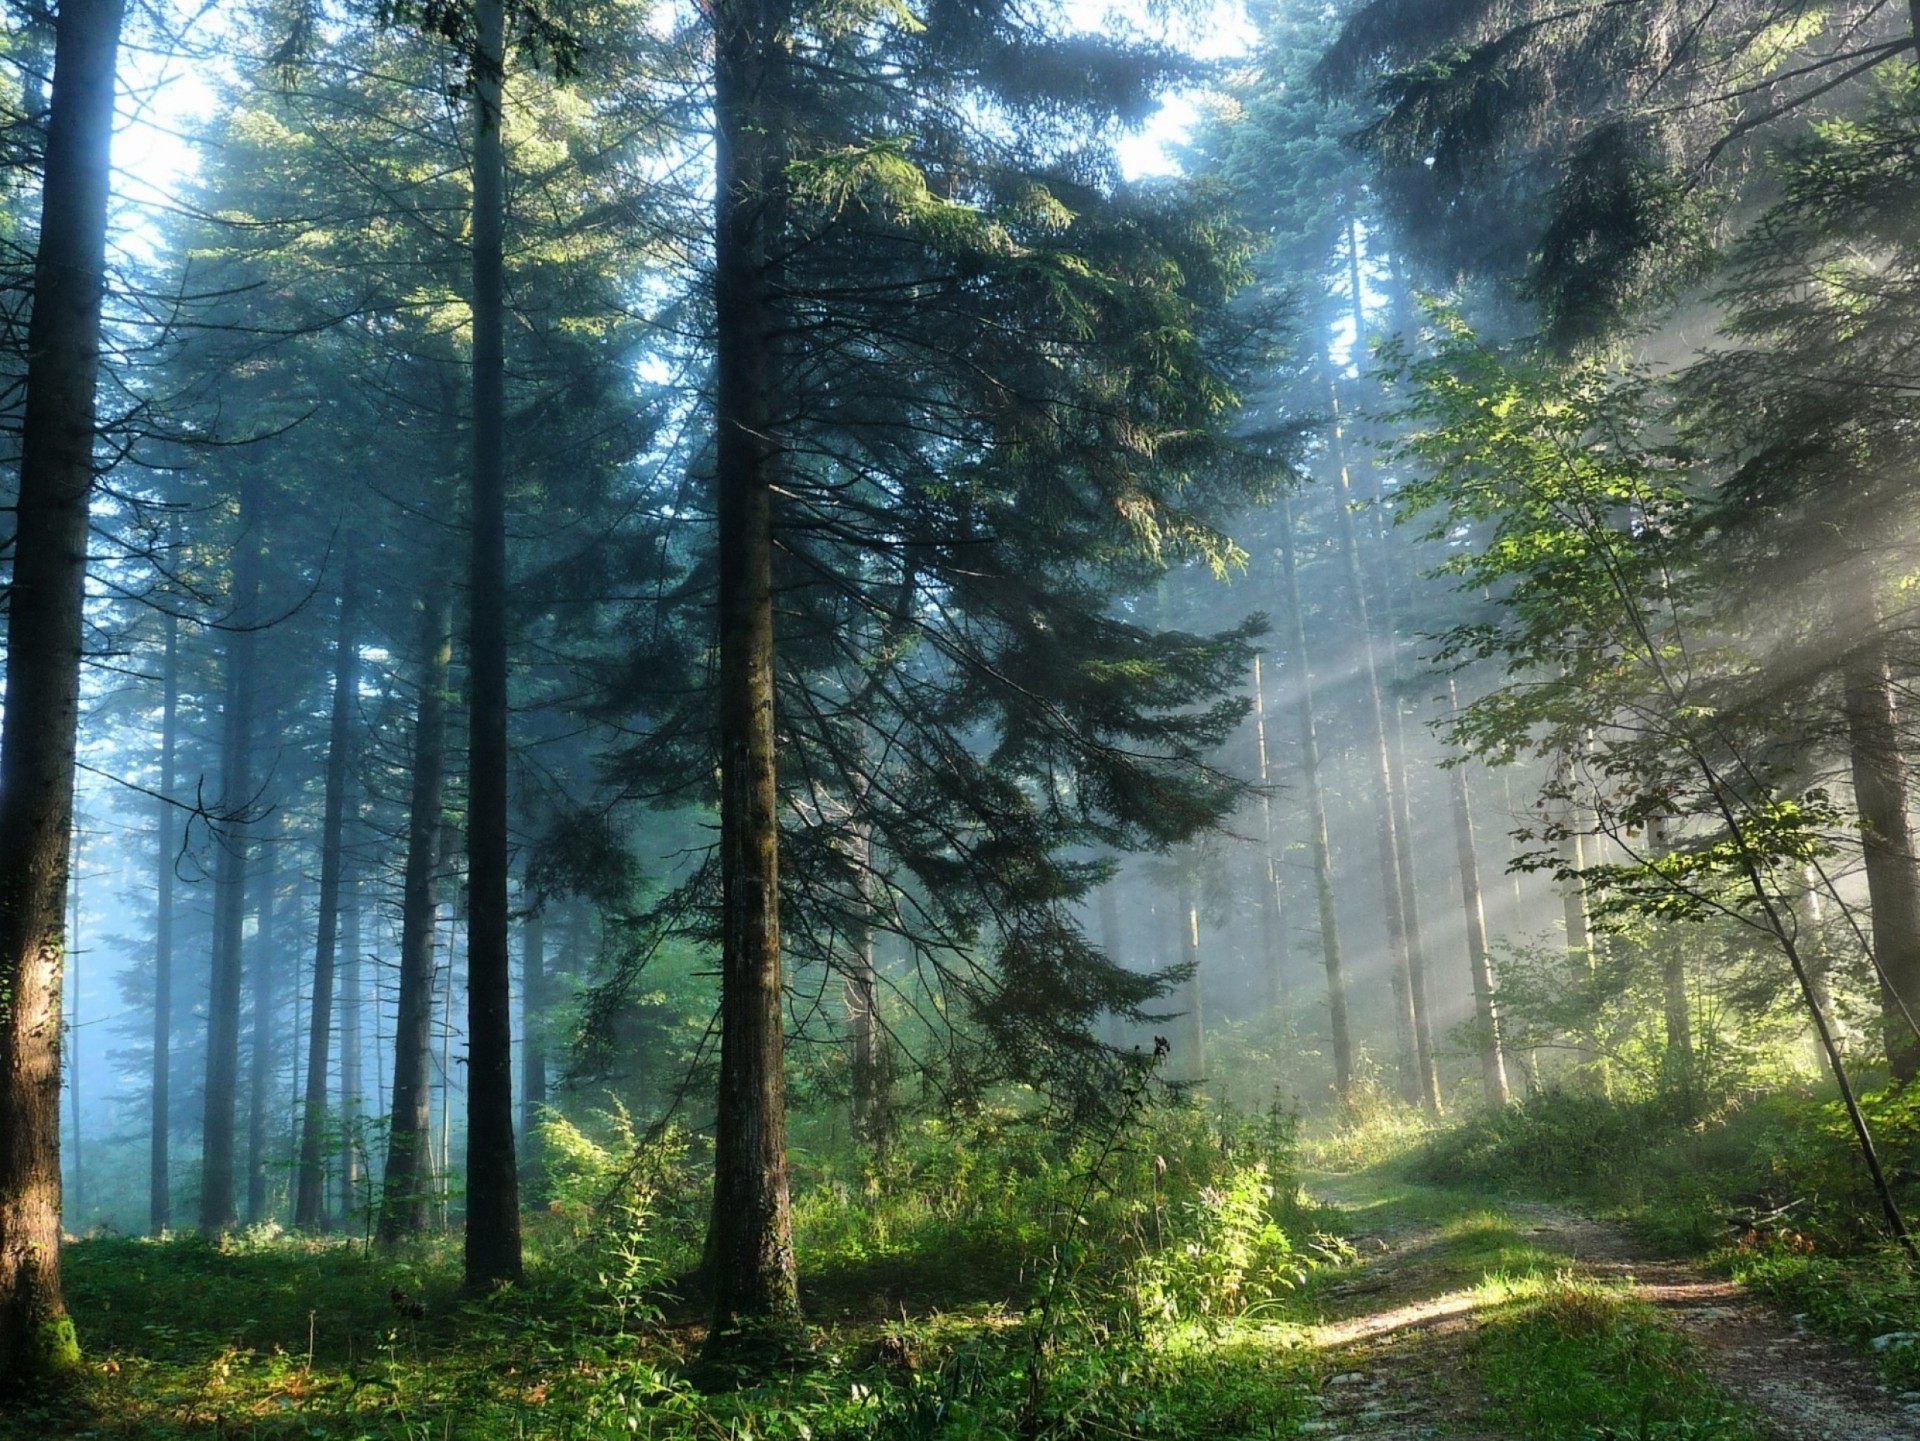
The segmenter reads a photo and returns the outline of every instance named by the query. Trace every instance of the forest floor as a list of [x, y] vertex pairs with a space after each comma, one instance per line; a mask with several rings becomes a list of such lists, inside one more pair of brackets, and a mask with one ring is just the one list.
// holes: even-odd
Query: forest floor
[[[1319, 1353], [1318, 1417], [1303, 1424], [1309, 1434], [1402, 1441], [1441, 1436], [1482, 1441], [1561, 1433], [1559, 1410], [1574, 1423], [1591, 1382], [1613, 1380], [1610, 1410], [1636, 1409], [1615, 1376], [1570, 1374], [1552, 1346], [1522, 1333], [1544, 1312], [1561, 1339], [1664, 1334], [1678, 1343], [1615, 1355], [1617, 1371], [1654, 1373], [1655, 1388], [1678, 1387], [1687, 1421], [1652, 1424], [1650, 1403], [1611, 1424], [1589, 1414], [1589, 1436], [1753, 1438], [1757, 1441], [1910, 1441], [1920, 1434], [1920, 1393], [1890, 1393], [1870, 1362], [1822, 1338], [1698, 1265], [1660, 1255], [1622, 1226], [1599, 1222], [1558, 1206], [1511, 1201], [1396, 1182], [1367, 1172], [1309, 1176], [1309, 1192], [1346, 1213], [1359, 1264], [1323, 1288], [1311, 1343]], [[1614, 1345], [1588, 1345], [1587, 1360], [1604, 1373]], [[1582, 1317], [1597, 1300], [1613, 1315]]]

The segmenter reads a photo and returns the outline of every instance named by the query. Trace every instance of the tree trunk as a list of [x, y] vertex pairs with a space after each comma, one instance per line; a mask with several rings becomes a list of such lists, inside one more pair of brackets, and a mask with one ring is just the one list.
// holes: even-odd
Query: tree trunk
[[301, 1114], [293, 1220], [295, 1227], [319, 1230], [325, 1227], [325, 1169], [323, 1153], [338, 930], [345, 803], [352, 718], [357, 694], [354, 575], [350, 559], [342, 581], [336, 632], [333, 691], [323, 806], [320, 882], [305, 1091]]
[[360, 903], [356, 880], [350, 875], [340, 876], [344, 915], [342, 923], [339, 1009], [341, 1042], [340, 1075], [341, 1158], [341, 1214], [343, 1225], [358, 1203], [363, 1167], [361, 1121], [364, 1111], [362, 1060], [362, 996]]
[[[149, 1158], [149, 1226], [154, 1235], [164, 1234], [170, 1224], [170, 1052], [172, 1044], [173, 934], [174, 887], [177, 839], [173, 799], [178, 727], [178, 618], [169, 608], [164, 619], [163, 696], [157, 837], [158, 850], [155, 949], [152, 1080]], [[168, 528], [173, 549], [178, 547], [177, 522]]]
[[529, 914], [522, 925], [522, 1123], [525, 1161], [537, 1169], [538, 1156], [536, 1142], [541, 1109], [547, 1104], [545, 1033], [546, 992], [545, 953], [545, 919], [542, 913]]
[[[1486, 929], [1465, 760], [1452, 767], [1455, 832], [1470, 973], [1480, 1040], [1480, 1056], [1485, 1103], [1491, 1108], [1504, 1108], [1510, 1100]], [[1457, 690], [1450, 678], [1447, 692], [1452, 710], [1458, 713]]]
[[259, 478], [256, 467], [248, 466], [242, 478], [234, 556], [232, 626], [227, 638], [221, 793], [227, 817], [215, 864], [214, 924], [208, 1017], [200, 1221], [203, 1231], [216, 1234], [234, 1224], [235, 1125], [243, 964], [242, 951], [251, 827], [244, 812], [252, 805], [251, 746], [256, 695], [254, 622], [259, 588]]
[[84, 834], [77, 816], [73, 828], [69, 887], [70, 911], [65, 947], [72, 986], [72, 1000], [68, 1023], [69, 1032], [76, 1037], [71, 1055], [68, 1059], [66, 1084], [71, 1096], [72, 1158], [72, 1211], [78, 1217], [86, 1214], [84, 1157], [81, 1104], [82, 1075], [80, 1061], [82, 1050], [77, 1038], [83, 1024], [81, 1001], [81, 934], [80, 917]]
[[1260, 908], [1263, 955], [1269, 1013], [1277, 1015], [1285, 1002], [1287, 949], [1286, 922], [1281, 886], [1281, 868], [1275, 849], [1272, 809], [1271, 771], [1268, 744], [1262, 658], [1256, 654], [1253, 660], [1253, 688], [1262, 828], [1262, 839]]
[[59, 1107], [63, 918], [71, 827], [82, 627], [115, 73], [123, 0], [63, 0], [58, 12], [31, 320], [7, 618], [6, 705], [0, 740], [0, 1265], [0, 1389], [71, 1376], [80, 1360], [59, 1284]]
[[773, 92], [780, 82], [776, 52], [787, 24], [785, 0], [722, 0], [711, 8], [716, 36], [714, 99], [716, 160], [714, 269], [721, 755], [720, 835], [723, 905], [720, 1077], [716, 1116], [715, 1179], [710, 1241], [715, 1307], [709, 1349], [722, 1348], [743, 1323], [789, 1325], [799, 1318], [787, 1180], [778, 896], [778, 845], [773, 706], [772, 483], [779, 460], [771, 392], [775, 321], [769, 283], [774, 241], [782, 226], [780, 127]]
[[1183, 1078], [1194, 1083], [1203, 1083], [1207, 1075], [1205, 1035], [1204, 992], [1200, 967], [1199, 920], [1192, 876], [1184, 863], [1180, 870], [1178, 893], [1173, 920], [1178, 933], [1178, 948], [1182, 964], [1190, 974], [1185, 984], [1188, 1046], [1186, 1063], [1182, 1068]]
[[403, 898], [401, 949], [387, 1156], [378, 1233], [382, 1244], [391, 1245], [424, 1232], [429, 1220], [431, 1165], [430, 1065], [446, 719], [446, 694], [451, 647], [449, 606], [443, 589], [428, 600], [423, 615], [421, 680], [416, 719], [408, 840]]
[[[1393, 720], [1389, 753], [1390, 785], [1395, 817], [1395, 841], [1408, 953], [1409, 986], [1416, 1054], [1424, 1103], [1431, 1114], [1440, 1114], [1441, 1098], [1432, 1030], [1426, 959], [1420, 925], [1403, 708], [1398, 699], [1397, 692], [1391, 697]], [[1395, 659], [1393, 668], [1397, 680], [1399, 641], [1390, 620], [1387, 625], [1388, 646]]]
[[852, 1043], [852, 1085], [851, 1128], [856, 1141], [882, 1149], [887, 1142], [886, 1101], [881, 1035], [877, 1011], [878, 1002], [870, 825], [864, 815], [868, 782], [864, 774], [856, 781], [848, 860], [855, 870], [856, 904], [859, 910], [853, 942], [850, 973], [846, 980], [846, 1000]]
[[278, 953], [279, 856], [277, 844], [263, 871], [264, 887], [259, 895], [252, 971], [253, 987], [249, 1083], [246, 1222], [252, 1226], [267, 1219], [267, 1128], [275, 1044], [275, 972], [281, 962]]
[[1869, 566], [1856, 557], [1850, 562], [1858, 575], [1849, 598], [1848, 632], [1864, 638], [1842, 657], [1843, 703], [1848, 735], [1851, 776], [1859, 814], [1872, 924], [1873, 956], [1881, 983], [1883, 1039], [1892, 1076], [1903, 1083], [1920, 1074], [1920, 1045], [1905, 1013], [1920, 1012], [1920, 871], [1910, 813], [1909, 776], [1900, 741], [1890, 662]]
[[477, 43], [473, 211], [473, 476], [469, 678], [467, 1197], [464, 1255], [466, 1285], [477, 1288], [521, 1279], [522, 1263], [512, 1091], [508, 796], [507, 572], [503, 280], [504, 160], [502, 137], [503, 0], [476, 0]]
[[1293, 536], [1293, 517], [1290, 498], [1281, 498], [1280, 552], [1288, 607], [1289, 643], [1298, 672], [1298, 711], [1303, 779], [1306, 793], [1308, 837], [1313, 866], [1327, 993], [1336, 1093], [1344, 1100], [1349, 1096], [1353, 1077], [1353, 1055], [1336, 900], [1332, 877], [1330, 841], [1322, 783], [1310, 664], [1306, 646], [1306, 631], [1297, 575]]
[[[1121, 933], [1118, 911], [1118, 877], [1101, 886], [1098, 902], [1101, 950], [1107, 959], [1115, 965], [1120, 965]], [[1125, 1042], [1126, 1018], [1116, 1011], [1109, 1011], [1106, 1018], [1107, 1044], [1115, 1050], [1122, 1050]]]
[[1335, 394], [1333, 436], [1338, 479], [1334, 506], [1356, 629], [1361, 641], [1368, 744], [1373, 756], [1376, 821], [1376, 845], [1384, 912], [1393, 967], [1394, 1015], [1399, 1070], [1405, 1099], [1437, 1114], [1438, 1094], [1431, 1084], [1432, 1074], [1418, 1044], [1409, 941], [1405, 917], [1392, 767], [1371, 622], [1355, 524], [1351, 509], [1353, 492], [1344, 447], [1338, 400]]

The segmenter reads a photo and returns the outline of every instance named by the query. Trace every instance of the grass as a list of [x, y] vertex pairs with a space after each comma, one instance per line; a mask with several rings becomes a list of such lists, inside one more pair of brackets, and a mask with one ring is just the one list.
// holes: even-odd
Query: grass
[[[555, 1211], [532, 1219], [527, 1283], [478, 1300], [461, 1294], [456, 1237], [390, 1256], [344, 1241], [247, 1232], [221, 1242], [87, 1237], [66, 1250], [66, 1293], [87, 1351], [83, 1384], [60, 1403], [0, 1413], [0, 1438], [90, 1437], [110, 1441], [258, 1438], [262, 1441], [574, 1441], [638, 1437], [741, 1441], [845, 1441], [1030, 1437], [1268, 1438], [1291, 1434], [1311, 1403], [1295, 1327], [1276, 1323], [1334, 1247], [1316, 1250], [1290, 1183], [1273, 1184], [1265, 1167], [1286, 1157], [1243, 1125], [1187, 1110], [1152, 1115], [1102, 1186], [1087, 1187], [1085, 1152], [1027, 1129], [945, 1131], [908, 1138], [880, 1173], [860, 1158], [814, 1167], [794, 1200], [810, 1345], [781, 1370], [705, 1395], [687, 1379], [702, 1338], [695, 1311], [662, 1288], [689, 1264], [700, 1185], [683, 1148], [637, 1169], [623, 1166], [623, 1126], [565, 1137], [569, 1173], [555, 1177]], [[624, 1202], [596, 1213], [584, 1207], [624, 1168], [643, 1176]]]
[[[1896, 1388], [1920, 1389], [1920, 1272], [1878, 1232], [1879, 1210], [1837, 1104], [1822, 1088], [1792, 1084], [1774, 1092], [1682, 1106], [1662, 1097], [1617, 1103], [1589, 1093], [1549, 1091], [1499, 1113], [1477, 1113], [1442, 1129], [1420, 1131], [1403, 1124], [1380, 1131], [1385, 1172], [1403, 1186], [1440, 1185], [1495, 1199], [1529, 1197], [1569, 1201], [1627, 1223], [1659, 1250], [1688, 1257], [1750, 1286], [1828, 1334], [1862, 1347]], [[1863, 1097], [1881, 1152], [1910, 1217], [1920, 1214], [1920, 1088], [1873, 1092]], [[1337, 1150], [1364, 1150], [1364, 1140], [1349, 1134]], [[1786, 1215], [1749, 1226], [1739, 1217], [1766, 1217], [1783, 1206]]]
[[1478, 1333], [1475, 1355], [1491, 1418], [1533, 1441], [1761, 1441], [1752, 1419], [1700, 1372], [1694, 1346], [1647, 1307], [1614, 1288], [1561, 1276], [1500, 1284], [1506, 1298]]

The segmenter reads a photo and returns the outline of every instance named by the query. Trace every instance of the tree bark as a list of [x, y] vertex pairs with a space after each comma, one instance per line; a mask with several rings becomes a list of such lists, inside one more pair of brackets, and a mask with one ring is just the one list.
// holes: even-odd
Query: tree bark
[[1322, 783], [1312, 682], [1293, 540], [1293, 517], [1290, 498], [1281, 498], [1280, 552], [1288, 609], [1289, 643], [1298, 672], [1297, 690], [1302, 772], [1306, 796], [1308, 838], [1315, 880], [1317, 906], [1328, 1000], [1329, 1022], [1336, 1093], [1344, 1100], [1349, 1096], [1353, 1077], [1353, 1054], [1326, 809]]
[[363, 1167], [361, 1121], [364, 1111], [362, 1060], [362, 1011], [364, 984], [362, 979], [360, 905], [356, 879], [344, 873], [340, 878], [343, 912], [339, 997], [340, 1050], [341, 1184], [341, 1216], [344, 1224], [357, 1205]]
[[[1108, 960], [1116, 965], [1120, 965], [1121, 933], [1118, 911], [1118, 877], [1101, 886], [1098, 902], [1101, 950]], [[1115, 1050], [1122, 1050], [1125, 1042], [1126, 1018], [1116, 1011], [1108, 1011], [1106, 1018], [1107, 1044]]]
[[[1489, 1108], [1504, 1108], [1510, 1100], [1486, 929], [1466, 764], [1464, 760], [1452, 767], [1455, 832], [1469, 965], [1480, 1039], [1479, 1049], [1484, 1099]], [[1450, 678], [1447, 692], [1452, 711], [1458, 713], [1457, 689]]]
[[7, 704], [0, 732], [0, 1072], [0, 1390], [69, 1377], [79, 1365], [78, 1345], [59, 1288], [59, 1099], [63, 916], [71, 829], [84, 592], [116, 62], [123, 0], [63, 0], [58, 13], [28, 350], [6, 651]]
[[277, 843], [263, 871], [264, 886], [258, 898], [252, 969], [252, 1010], [249, 1082], [246, 1221], [253, 1226], [267, 1219], [267, 1127], [274, 1056], [276, 1015], [275, 972], [279, 965], [279, 860]]
[[1190, 972], [1185, 984], [1188, 1045], [1186, 1063], [1182, 1068], [1184, 1078], [1191, 1083], [1203, 1083], [1207, 1075], [1205, 1033], [1204, 992], [1200, 966], [1199, 921], [1192, 877], [1186, 865], [1181, 864], [1174, 920], [1178, 934], [1177, 943], [1182, 965]]
[[714, 272], [720, 681], [722, 941], [721, 1047], [711, 1236], [715, 1307], [708, 1349], [722, 1351], [744, 1324], [790, 1326], [800, 1315], [792, 1242], [786, 1161], [774, 721], [772, 575], [772, 484], [780, 453], [773, 431], [772, 373], [775, 324], [770, 286], [773, 244], [783, 225], [776, 54], [788, 18], [785, 0], [721, 0], [711, 8], [716, 42], [714, 101], [716, 159]]
[[[65, 946], [72, 986], [72, 1000], [68, 1031], [77, 1036], [82, 1026], [80, 958], [82, 954], [80, 921], [84, 832], [76, 815], [72, 837], [72, 854], [69, 885], [70, 913]], [[72, 1172], [72, 1210], [82, 1217], [86, 1211], [85, 1178], [81, 1102], [82, 1075], [80, 1061], [82, 1049], [76, 1039], [67, 1067], [67, 1086], [71, 1094]]]
[[1882, 1031], [1890, 1072], [1897, 1081], [1908, 1082], [1920, 1074], [1920, 1045], [1900, 1008], [1903, 999], [1909, 1011], [1920, 1012], [1920, 874], [1910, 813], [1909, 779], [1898, 733], [1896, 706], [1885, 641], [1876, 622], [1842, 660], [1843, 697], [1852, 781], [1860, 820], [1871, 913], [1873, 950], [1882, 990]]
[[333, 688], [323, 806], [319, 895], [305, 1090], [301, 1114], [293, 1220], [295, 1227], [318, 1230], [326, 1227], [324, 1141], [331, 1032], [334, 1021], [334, 989], [339, 918], [345, 803], [352, 719], [357, 692], [356, 596], [352, 560], [348, 561], [342, 581], [336, 628]]
[[545, 942], [545, 916], [539, 912], [527, 916], [522, 925], [522, 1112], [521, 1133], [524, 1139], [524, 1160], [538, 1172], [536, 1139], [541, 1110], [547, 1103], [545, 1032], [546, 993]]
[[[178, 729], [178, 617], [169, 609], [164, 617], [163, 690], [157, 841], [158, 845], [151, 1106], [149, 1157], [149, 1226], [154, 1235], [164, 1234], [170, 1224], [170, 1052], [172, 1047], [174, 890], [177, 838], [173, 799]], [[178, 523], [168, 527], [173, 549], [178, 545]]]
[[427, 601], [422, 618], [420, 689], [416, 718], [408, 842], [403, 898], [401, 950], [387, 1154], [378, 1235], [382, 1245], [392, 1245], [424, 1232], [429, 1221], [431, 1169], [430, 1065], [446, 723], [446, 696], [451, 645], [449, 608], [444, 589]]
[[254, 621], [260, 584], [259, 503], [260, 478], [255, 466], [246, 466], [241, 480], [237, 537], [234, 548], [232, 626], [226, 641], [221, 796], [227, 816], [215, 866], [214, 922], [208, 1015], [200, 1224], [204, 1232], [217, 1233], [234, 1224], [235, 1126], [243, 965], [242, 948], [252, 828], [245, 814], [252, 804], [251, 745], [256, 694]]
[[503, 240], [505, 163], [502, 140], [503, 0], [476, 0], [477, 37], [473, 211], [473, 472], [469, 679], [467, 1196], [464, 1256], [466, 1285], [482, 1287], [521, 1279], [522, 1261], [512, 1090], [508, 792], [507, 594]]
[[1426, 1058], [1418, 1044], [1414, 993], [1397, 830], [1393, 775], [1373, 633], [1355, 524], [1351, 509], [1353, 493], [1346, 456], [1338, 400], [1335, 394], [1333, 436], [1339, 488], [1333, 499], [1355, 626], [1361, 641], [1368, 745], [1373, 757], [1376, 821], [1376, 848], [1393, 973], [1394, 1015], [1399, 1070], [1404, 1098], [1437, 1115], [1438, 1097]]
[[1268, 744], [1262, 658], [1256, 654], [1253, 660], [1253, 688], [1262, 829], [1262, 879], [1260, 905], [1263, 956], [1269, 1013], [1278, 1015], [1285, 1001], [1287, 991], [1286, 972], [1287, 952], [1286, 923], [1281, 886], [1281, 869], [1275, 849], [1272, 809], [1271, 770]]
[[856, 1141], [882, 1149], [887, 1143], [886, 1101], [880, 1029], [877, 1011], [878, 1001], [870, 824], [864, 815], [868, 787], [865, 775], [856, 781], [849, 835], [849, 861], [855, 872], [856, 905], [859, 911], [853, 942], [850, 973], [846, 979], [846, 1000], [852, 1045], [852, 1083], [851, 1128]]

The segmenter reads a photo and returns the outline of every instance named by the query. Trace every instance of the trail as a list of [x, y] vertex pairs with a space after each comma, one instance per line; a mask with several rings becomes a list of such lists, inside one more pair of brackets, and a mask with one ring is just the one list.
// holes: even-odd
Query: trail
[[1485, 1260], [1458, 1234], [1465, 1209], [1498, 1217], [1575, 1278], [1613, 1283], [1629, 1289], [1696, 1342], [1699, 1370], [1751, 1411], [1760, 1430], [1774, 1441], [1916, 1441], [1920, 1436], [1920, 1393], [1890, 1394], [1870, 1362], [1801, 1329], [1734, 1284], [1684, 1261], [1661, 1258], [1627, 1231], [1557, 1207], [1532, 1203], [1453, 1202], [1452, 1226], [1433, 1216], [1442, 1193], [1414, 1188], [1389, 1201], [1358, 1177], [1320, 1176], [1308, 1187], [1319, 1199], [1348, 1208], [1358, 1224], [1353, 1240], [1361, 1262], [1347, 1279], [1323, 1292], [1324, 1318], [1309, 1338], [1322, 1357], [1318, 1416], [1303, 1427], [1307, 1434], [1392, 1441], [1447, 1437], [1462, 1441], [1519, 1441], [1515, 1434], [1488, 1423], [1475, 1375], [1474, 1337], [1496, 1301], [1485, 1287]]

